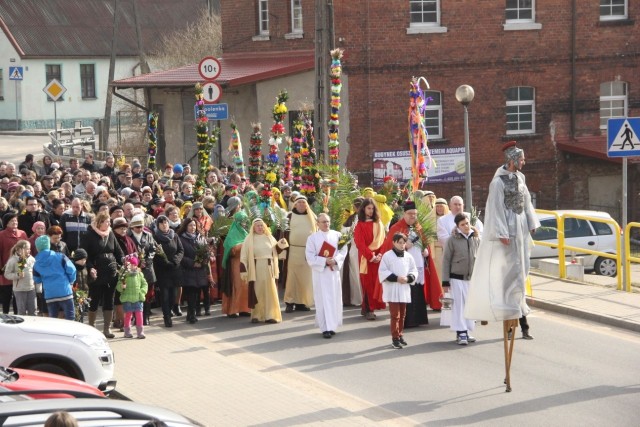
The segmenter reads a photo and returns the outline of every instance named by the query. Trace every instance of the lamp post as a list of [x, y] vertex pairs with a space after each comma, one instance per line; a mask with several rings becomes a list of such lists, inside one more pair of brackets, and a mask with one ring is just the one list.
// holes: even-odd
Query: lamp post
[[470, 85], [461, 85], [456, 90], [455, 96], [458, 102], [462, 104], [464, 108], [464, 131], [465, 153], [465, 205], [470, 213], [472, 208], [471, 170], [470, 155], [469, 133], [468, 118], [468, 106], [473, 100], [475, 95], [474, 90]]

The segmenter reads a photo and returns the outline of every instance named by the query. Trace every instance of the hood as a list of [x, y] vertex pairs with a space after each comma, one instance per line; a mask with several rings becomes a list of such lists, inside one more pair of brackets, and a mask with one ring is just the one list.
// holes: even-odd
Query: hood
[[43, 250], [37, 254], [35, 258], [37, 263], [45, 269], [50, 268], [54, 262], [60, 264], [60, 258], [56, 255], [57, 253], [50, 250]]

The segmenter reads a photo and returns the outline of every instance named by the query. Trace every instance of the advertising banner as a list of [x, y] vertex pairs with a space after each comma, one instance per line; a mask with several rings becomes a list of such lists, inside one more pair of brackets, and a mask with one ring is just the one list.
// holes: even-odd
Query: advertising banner
[[[431, 157], [435, 162], [435, 167], [432, 163], [428, 169], [428, 184], [459, 182], [464, 181], [465, 171], [465, 147], [430, 148]], [[373, 170], [374, 180], [374, 186], [382, 186], [385, 176], [393, 176], [400, 184], [406, 184], [411, 178], [411, 155], [409, 150], [397, 150], [395, 151], [386, 151], [374, 152]]]

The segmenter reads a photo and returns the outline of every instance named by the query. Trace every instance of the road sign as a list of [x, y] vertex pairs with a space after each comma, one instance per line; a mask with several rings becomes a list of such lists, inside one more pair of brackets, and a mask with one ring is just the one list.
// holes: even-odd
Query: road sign
[[214, 80], [220, 75], [221, 71], [221, 66], [219, 61], [214, 57], [205, 57], [200, 61], [199, 65], [198, 70], [202, 78], [206, 80]]
[[[208, 119], [211, 120], [224, 120], [228, 119], [228, 103], [221, 103], [219, 104], [208, 104], [204, 106], [204, 110]], [[197, 120], [198, 106], [194, 105], [194, 115]]]
[[212, 104], [217, 102], [221, 96], [222, 92], [221, 87], [217, 83], [213, 82], [207, 82], [201, 87], [203, 88], [204, 102], [207, 104]]
[[607, 153], [608, 157], [631, 157], [640, 156], [640, 118], [620, 118], [616, 119], [609, 119], [607, 125], [608, 145], [608, 149]]
[[57, 79], [53, 79], [42, 89], [53, 101], [57, 101], [67, 90]]
[[19, 80], [19, 81], [23, 80], [24, 73], [23, 71], [23, 67], [9, 67], [9, 80]]

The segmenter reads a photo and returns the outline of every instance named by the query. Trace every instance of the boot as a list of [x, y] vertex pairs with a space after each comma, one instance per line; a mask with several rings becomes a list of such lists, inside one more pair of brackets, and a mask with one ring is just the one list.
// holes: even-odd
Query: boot
[[144, 333], [144, 327], [140, 325], [139, 327], [137, 324], [136, 328], [137, 334], [137, 338], [140, 339], [145, 339], [146, 337]]
[[103, 334], [104, 334], [106, 338], [114, 338], [115, 336], [111, 331], [110, 327], [113, 316], [113, 311], [111, 310], [103, 310]]
[[94, 327], [95, 327], [95, 324], [97, 316], [97, 311], [89, 311], [88, 314], [88, 322], [89, 326]]
[[150, 316], [151, 314], [150, 305], [148, 302], [144, 302], [143, 307], [143, 325], [147, 327], [150, 323]]
[[133, 335], [131, 333], [131, 327], [124, 327], [124, 338], [133, 338]]
[[169, 328], [173, 326], [172, 320], [170, 316], [165, 316], [164, 319], [164, 325]]

